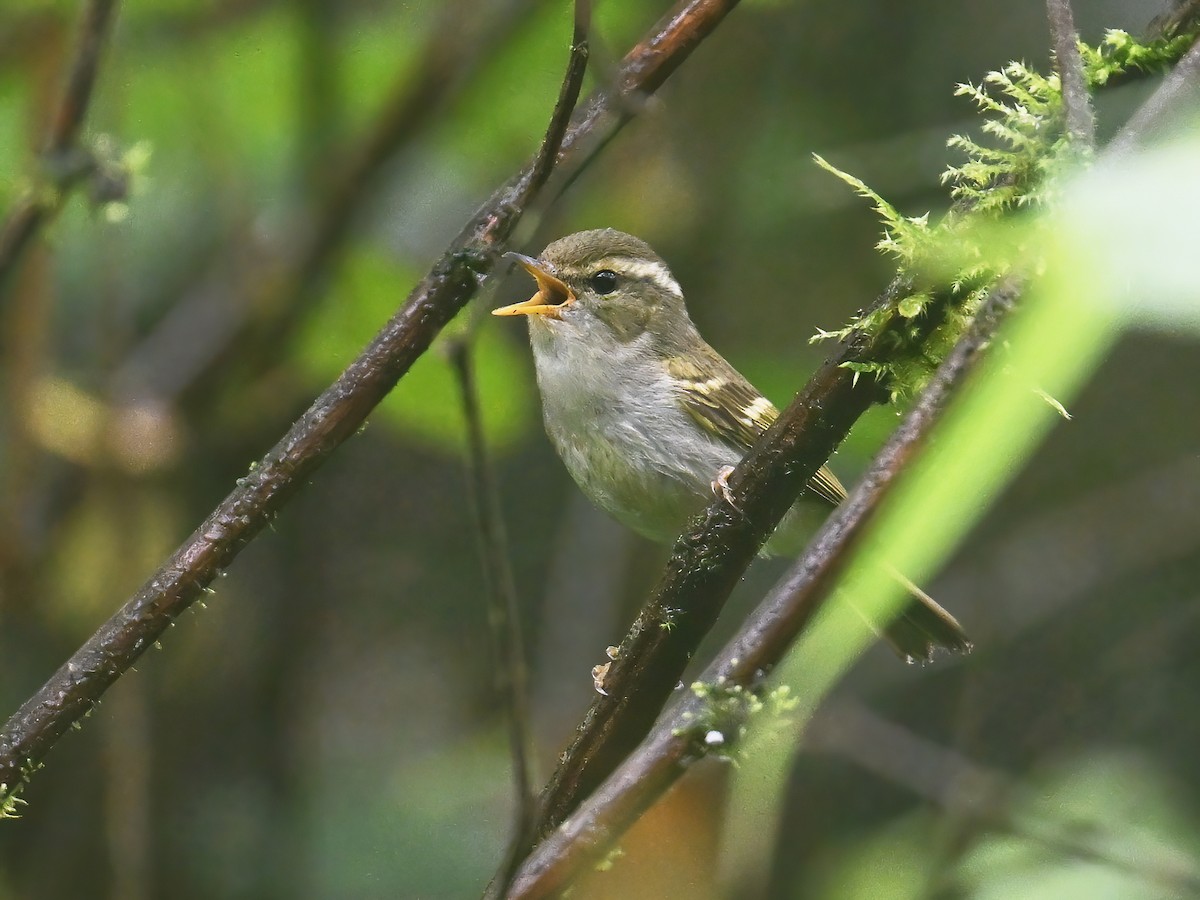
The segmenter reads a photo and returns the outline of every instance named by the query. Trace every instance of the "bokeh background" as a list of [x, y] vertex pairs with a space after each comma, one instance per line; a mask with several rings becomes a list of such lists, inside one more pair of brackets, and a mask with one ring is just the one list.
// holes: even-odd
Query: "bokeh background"
[[[537, 147], [565, 62], [571, 12], [567, 2], [330, 0], [144, 0], [123, 4], [101, 71], [87, 138], [136, 170], [126, 203], [73, 198], [0, 298], [0, 710], [11, 712], [145, 579], [385, 321], [477, 205]], [[1200, 632], [1200, 355], [1193, 340], [1162, 332], [1123, 338], [1040, 450], [929, 588], [965, 625], [978, 645], [971, 657], [908, 668], [878, 646], [837, 686], [808, 729], [777, 820], [740, 820], [728, 763], [703, 763], [622, 842], [625, 855], [576, 897], [1178, 897], [1195, 890], [1200, 863], [1200, 711], [1195, 702]], [[56, 749], [26, 791], [22, 820], [0, 823], [0, 898], [466, 897], [478, 894], [501, 856], [509, 820], [509, 762], [496, 696], [464, 464], [462, 412], [448, 362], [435, 349], [223, 577], [203, 608], [187, 615]], [[868, 207], [810, 161], [815, 151], [866, 180], [909, 214], [945, 209], [946, 137], [977, 125], [953, 86], [1018, 58], [1046, 67], [1049, 44], [1041, 2], [829, 3], [746, 0], [553, 206], [521, 229], [524, 251], [579, 228], [609, 225], [642, 235], [672, 264], [702, 333], [777, 403], [785, 403], [823, 356], [808, 340], [818, 327], [839, 327], [888, 282], [889, 264], [872, 250], [879, 227]], [[590, 669], [619, 638], [666, 557], [586, 505], [543, 438], [523, 327], [478, 314], [529, 292], [522, 276], [493, 282], [477, 304], [476, 358], [529, 649], [540, 771], [544, 777], [591, 697]], [[79, 3], [8, 0], [0, 10], [0, 210], [8, 210], [37, 169], [36, 150], [73, 47]], [[600, 83], [665, 6], [648, 0], [598, 2], [590, 83]], [[1138, 2], [1077, 3], [1077, 26], [1093, 42], [1107, 26], [1141, 31], [1162, 6]], [[850, 482], [897, 421], [896, 409], [868, 414], [833, 463]], [[784, 566], [762, 561], [751, 569], [718, 630], [727, 633]], [[1154, 85], [1140, 82], [1100, 98], [1101, 134], [1110, 134]], [[363, 146], [388, 118], [408, 123], [355, 181]]]

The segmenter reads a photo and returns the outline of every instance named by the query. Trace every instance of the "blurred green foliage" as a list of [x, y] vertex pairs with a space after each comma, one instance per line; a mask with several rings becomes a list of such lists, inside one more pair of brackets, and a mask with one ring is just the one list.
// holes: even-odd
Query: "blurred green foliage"
[[[379, 253], [363, 249], [343, 261], [339, 285], [325, 305], [307, 322], [294, 350], [301, 365], [310, 376], [314, 391], [333, 380], [398, 307], [402, 287], [417, 282], [418, 273], [404, 270]], [[468, 335], [463, 324], [452, 326], [441, 340], [458, 339], [469, 340], [487, 439], [497, 452], [504, 452], [530, 431], [534, 413], [533, 388], [519, 348], [488, 321]], [[377, 419], [406, 436], [432, 449], [465, 454], [466, 425], [461, 410], [461, 393], [453, 367], [445, 354], [437, 346], [414, 365], [401, 384], [379, 407]]]
[[[890, 724], [1006, 777], [1021, 790], [1008, 815], [1031, 827], [1021, 835], [962, 821], [912, 785], [873, 772], [848, 751], [796, 750], [797, 712], [774, 749], [746, 758], [724, 805], [726, 769], [701, 764], [625, 844], [626, 855], [576, 896], [668, 896], [656, 876], [688, 898], [928, 896], [947, 882], [969, 896], [1163, 896], [1156, 874], [1194, 875], [1200, 788], [1194, 763], [1198, 572], [1195, 386], [1194, 142], [1068, 185], [1047, 292], [1021, 315], [1046, 341], [1024, 358], [1019, 336], [996, 362], [1015, 371], [937, 443], [919, 493], [897, 502], [891, 528], [926, 558], [902, 561], [967, 625], [979, 648], [967, 661], [907, 670], [878, 647], [847, 671], [853, 647], [815, 630], [790, 676], [812, 708], [832, 682]], [[13, 711], [152, 570], [386, 321], [477, 204], [538, 146], [566, 57], [568, 4], [532, 4], [481, 66], [415, 136], [372, 175], [352, 206], [344, 242], [235, 361], [220, 355], [293, 261], [328, 187], [416, 69], [447, 8], [442, 2], [160, 2], [122, 3], [84, 138], [151, 148], [123, 222], [113, 224], [77, 195], [32, 252], [0, 311], [0, 702]], [[498, 859], [508, 831], [508, 777], [461, 456], [462, 416], [449, 366], [435, 348], [220, 583], [205, 612], [185, 617], [50, 758], [0, 842], [0, 897], [454, 897], [475, 894]], [[1045, 68], [1043, 4], [827, 5], [744, 2], [554, 206], [520, 232], [525, 251], [578, 228], [611, 225], [644, 235], [671, 263], [704, 335], [782, 406], [823, 354], [808, 337], [846, 322], [884, 287], [890, 271], [871, 250], [880, 226], [866, 207], [809, 162], [815, 151], [879, 189], [906, 217], [943, 210], [947, 136], [974, 130], [952, 88], [1018, 58]], [[532, 660], [542, 775], [589, 699], [590, 673], [656, 575], [657, 559], [582, 504], [542, 438], [523, 331], [470, 309], [453, 328], [470, 332]], [[80, 4], [12, 1], [0, 8], [0, 216], [37, 177], [36, 148], [69, 57]], [[652, 3], [612, 0], [597, 6], [590, 82], [597, 85], [661, 9]], [[1050, 845], [1031, 826], [1046, 821], [1113, 824], [1113, 843], [1088, 860]], [[896, 409], [872, 410], [833, 462], [848, 477], [897, 423]], [[1094, 43], [1108, 27], [1140, 28], [1158, 8], [1129, 3], [1119, 23], [1079, 4], [1079, 28]], [[1152, 87], [1137, 83], [1102, 100], [1110, 132]], [[774, 569], [752, 568], [722, 631], [757, 598]], [[455, 10], [464, 42], [494, 6], [475, 1]], [[1064, 426], [1030, 389], [1031, 381], [1064, 400], [1076, 420]], [[172, 435], [169, 454], [122, 452], [141, 435]], [[528, 291], [520, 277], [496, 284], [480, 306]], [[720, 881], [717, 857], [750, 860], [733, 882]]]

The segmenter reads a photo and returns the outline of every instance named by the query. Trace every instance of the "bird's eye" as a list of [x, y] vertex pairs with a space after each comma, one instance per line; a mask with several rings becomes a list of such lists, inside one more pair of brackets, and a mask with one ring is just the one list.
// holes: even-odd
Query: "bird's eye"
[[615, 272], [608, 270], [603, 270], [596, 273], [590, 277], [589, 282], [592, 288], [599, 294], [609, 294], [616, 290], [618, 282], [618, 277]]

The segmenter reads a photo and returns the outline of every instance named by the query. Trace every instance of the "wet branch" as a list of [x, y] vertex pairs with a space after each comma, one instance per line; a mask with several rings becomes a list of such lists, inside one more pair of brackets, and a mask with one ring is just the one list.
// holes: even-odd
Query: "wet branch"
[[1080, 148], [1092, 148], [1095, 141], [1095, 119], [1089, 91], [1085, 80], [1081, 55], [1070, 0], [1046, 0], [1049, 30], [1054, 51], [1055, 63], [1059, 73], [1065, 116], [1066, 131], [1073, 143]]

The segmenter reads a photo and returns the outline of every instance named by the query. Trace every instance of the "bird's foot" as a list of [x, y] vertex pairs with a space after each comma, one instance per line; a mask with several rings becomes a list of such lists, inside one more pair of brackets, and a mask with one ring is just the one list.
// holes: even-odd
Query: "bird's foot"
[[724, 465], [718, 472], [716, 477], [711, 484], [711, 488], [714, 494], [721, 497], [736, 511], [740, 513], [740, 510], [734, 500], [728, 481], [729, 476], [733, 473], [735, 467], [730, 465]]
[[594, 688], [596, 692], [604, 696], [608, 695], [604, 687], [604, 682], [612, 663], [610, 662], [600, 665], [594, 666], [591, 672]]

